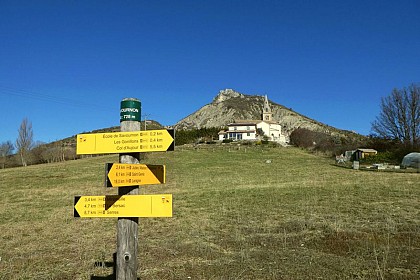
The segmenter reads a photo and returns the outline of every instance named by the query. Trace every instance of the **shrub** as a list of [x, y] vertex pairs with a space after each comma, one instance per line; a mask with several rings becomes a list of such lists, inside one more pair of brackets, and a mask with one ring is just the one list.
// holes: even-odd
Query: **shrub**
[[182, 130], [177, 130], [175, 136], [175, 143], [176, 145], [180, 145], [196, 143], [207, 143], [205, 142], [213, 141], [213, 139], [218, 139], [218, 133], [220, 130], [220, 128], [202, 128], [198, 129]]
[[366, 163], [370, 164], [379, 163], [387, 163], [398, 164], [398, 163], [395, 159], [394, 154], [391, 152], [379, 152], [375, 155], [367, 156], [359, 161], [362, 163]]

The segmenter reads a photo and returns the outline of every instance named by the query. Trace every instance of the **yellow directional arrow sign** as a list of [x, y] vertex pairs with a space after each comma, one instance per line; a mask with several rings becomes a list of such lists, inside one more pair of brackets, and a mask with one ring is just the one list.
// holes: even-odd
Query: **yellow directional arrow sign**
[[172, 217], [172, 194], [161, 194], [157, 195], [120, 195], [98, 196], [76, 196], [74, 202], [74, 217], [94, 218], [95, 217], [101, 218], [124, 217]]
[[174, 129], [170, 130], [152, 130], [144, 131], [122, 132], [105, 133], [83, 134], [77, 134], [77, 154], [92, 154], [115, 153], [126, 153], [145, 152], [170, 151], [174, 151]]
[[107, 163], [106, 166], [106, 187], [112, 187], [135, 186], [140, 185], [161, 184], [165, 184], [165, 176], [166, 174], [165, 165], [156, 165], [134, 164], [111, 163]]

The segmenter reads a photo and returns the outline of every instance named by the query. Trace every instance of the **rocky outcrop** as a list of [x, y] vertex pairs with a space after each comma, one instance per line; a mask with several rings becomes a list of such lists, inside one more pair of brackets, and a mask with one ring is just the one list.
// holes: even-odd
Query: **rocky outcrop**
[[243, 98], [244, 96], [244, 95], [231, 89], [227, 89], [223, 90], [220, 90], [218, 95], [213, 99], [213, 103], [220, 103], [232, 98], [238, 97]]

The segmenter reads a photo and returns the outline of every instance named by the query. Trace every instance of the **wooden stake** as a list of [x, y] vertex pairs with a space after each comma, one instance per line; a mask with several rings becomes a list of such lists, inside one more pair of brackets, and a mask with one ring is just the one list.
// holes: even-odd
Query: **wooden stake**
[[[137, 259], [138, 243], [138, 218], [118, 218], [117, 233], [116, 273], [116, 280], [137, 280], [137, 275], [138, 263]], [[140, 120], [138, 116], [140, 116], [140, 100], [133, 98], [127, 98], [122, 100], [120, 114], [120, 124], [121, 132], [136, 131], [140, 131]], [[125, 154], [120, 154], [119, 159], [119, 163], [125, 163], [136, 164], [140, 163], [140, 153], [129, 153]], [[139, 193], [139, 189], [138, 185], [133, 187], [122, 187], [118, 188], [118, 195], [134, 195]], [[123, 110], [128, 106], [130, 110]]]

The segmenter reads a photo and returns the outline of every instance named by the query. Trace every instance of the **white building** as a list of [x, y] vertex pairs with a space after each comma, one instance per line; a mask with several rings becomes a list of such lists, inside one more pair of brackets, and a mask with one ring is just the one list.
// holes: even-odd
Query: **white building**
[[228, 129], [227, 130], [221, 131], [219, 133], [219, 140], [229, 139], [234, 140], [253, 140], [257, 139], [257, 127], [255, 121], [238, 121], [238, 122], [227, 124]]
[[265, 138], [271, 141], [286, 143], [286, 138], [281, 132], [281, 125], [277, 122], [273, 121], [272, 116], [272, 111], [270, 106], [268, 100], [267, 96], [265, 96], [264, 105], [262, 115], [262, 120], [239, 120], [234, 122], [227, 125], [228, 129], [223, 131], [219, 131], [219, 140], [231, 139], [235, 141], [240, 140], [256, 140]]

